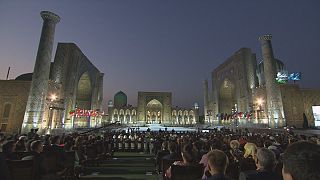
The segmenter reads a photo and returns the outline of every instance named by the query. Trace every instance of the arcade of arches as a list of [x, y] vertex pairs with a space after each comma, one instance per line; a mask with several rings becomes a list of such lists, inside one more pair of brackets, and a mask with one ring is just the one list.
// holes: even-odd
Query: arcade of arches
[[[171, 100], [171, 92], [138, 92], [138, 107], [133, 107], [129, 105], [125, 101], [125, 106], [118, 104], [109, 101], [108, 113], [110, 122], [119, 122], [123, 124], [166, 124], [179, 125], [196, 124], [198, 121], [198, 108], [196, 107], [187, 109], [189, 108], [172, 107]], [[117, 98], [118, 98], [119, 93], [117, 93], [115, 97], [115, 102]], [[122, 96], [127, 96], [122, 92], [120, 91]], [[119, 98], [125, 99], [126, 98], [120, 97]]]
[[[286, 84], [278, 84], [274, 79], [275, 74], [271, 72], [277, 72], [288, 71], [284, 63], [274, 57], [273, 51], [271, 47], [265, 48], [261, 48], [265, 51], [261, 53], [267, 55], [270, 53], [268, 57], [273, 57], [265, 60], [263, 56], [261, 61], [257, 62], [256, 54], [249, 48], [241, 48], [229, 57], [222, 63], [212, 70], [211, 77], [211, 88], [209, 88], [207, 79], [203, 82], [204, 100], [204, 114], [206, 123], [218, 125], [230, 124], [243, 126], [266, 127], [277, 128], [285, 126], [289, 126], [302, 127], [305, 120], [308, 121], [308, 125], [312, 127], [318, 126], [314, 114], [313, 109], [320, 104], [320, 89], [308, 89], [300, 88], [298, 83], [290, 82]], [[267, 52], [264, 50], [270, 48]]]

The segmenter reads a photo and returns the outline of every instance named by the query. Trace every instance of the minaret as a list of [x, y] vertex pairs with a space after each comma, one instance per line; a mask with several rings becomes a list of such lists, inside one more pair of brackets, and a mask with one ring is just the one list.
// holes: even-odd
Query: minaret
[[204, 99], [204, 114], [205, 122], [209, 122], [208, 118], [209, 119], [207, 116], [209, 108], [209, 101], [208, 86], [208, 81], [206, 80], [204, 80], [203, 83]]
[[26, 133], [30, 131], [30, 129], [35, 128], [41, 128], [42, 119], [43, 117], [44, 107], [46, 100], [47, 93], [51, 59], [54, 39], [55, 28], [56, 24], [60, 21], [60, 17], [52, 12], [46, 11], [42, 11], [40, 14], [43, 19], [43, 23], [42, 30], [35, 63], [31, 86], [30, 90], [26, 109], [24, 119], [22, 126], [22, 132]]
[[278, 84], [277, 85], [275, 79], [277, 74], [276, 69], [276, 62], [274, 58], [271, 41], [272, 37], [270, 34], [269, 34], [259, 37], [261, 44], [264, 68], [265, 85], [266, 87], [267, 102], [269, 126], [272, 128], [279, 127], [281, 127], [285, 125], [285, 121], [284, 119], [282, 101], [280, 88]]

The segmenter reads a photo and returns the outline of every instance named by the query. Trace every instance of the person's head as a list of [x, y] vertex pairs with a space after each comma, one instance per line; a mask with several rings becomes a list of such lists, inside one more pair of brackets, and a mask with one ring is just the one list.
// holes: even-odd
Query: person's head
[[67, 153], [67, 151], [72, 151], [73, 145], [74, 145], [72, 141], [66, 141], [64, 145], [64, 149]]
[[24, 143], [26, 141], [27, 137], [25, 136], [20, 136], [18, 140], [20, 142]]
[[181, 154], [183, 159], [185, 163], [193, 163], [195, 162], [195, 158], [196, 158], [193, 150], [193, 146], [192, 144], [188, 144], [184, 146], [182, 151]]
[[177, 146], [176, 142], [170, 141], [172, 142], [170, 142], [168, 147], [170, 152], [176, 152], [177, 150]]
[[163, 150], [167, 150], [168, 148], [168, 142], [166, 141], [165, 140], [162, 144], [162, 148]]
[[234, 140], [230, 141], [230, 148], [233, 149], [238, 149], [240, 145], [239, 141], [237, 140]]
[[220, 150], [214, 149], [215, 150], [211, 150], [208, 154], [208, 164], [209, 170], [212, 175], [215, 174], [225, 174], [225, 172], [229, 162], [228, 159], [228, 158], [224, 152]]
[[257, 150], [256, 159], [256, 165], [259, 169], [263, 169], [267, 170], [272, 171], [275, 165], [276, 161], [275, 154], [270, 150], [266, 148], [260, 148]]
[[43, 151], [43, 145], [42, 141], [38, 140], [32, 142], [30, 147], [31, 151], [35, 152], [40, 153]]
[[284, 180], [319, 180], [320, 178], [320, 168], [319, 164], [320, 160], [320, 146], [306, 141], [300, 141], [292, 144], [288, 147], [283, 155], [283, 167], [282, 172]]
[[5, 153], [10, 153], [15, 152], [16, 144], [16, 142], [11, 140], [9, 141], [7, 141], [2, 147], [2, 151]]
[[216, 149], [222, 149], [223, 144], [222, 143], [218, 138], [213, 138], [212, 142], [211, 140], [210, 148], [211, 150]]
[[194, 150], [199, 151], [202, 149], [202, 142], [201, 141], [197, 141], [193, 143], [193, 146]]
[[27, 152], [31, 152], [31, 143], [35, 140], [28, 140], [26, 143], [26, 150]]
[[246, 143], [244, 147], [245, 152], [244, 153], [244, 157], [246, 158], [250, 156], [255, 157], [255, 156], [257, 152], [257, 146], [253, 143]]
[[75, 146], [77, 147], [81, 145], [83, 141], [83, 137], [81, 136], [77, 136], [75, 140]]
[[51, 143], [52, 144], [54, 144], [59, 145], [60, 143], [60, 136], [54, 136], [53, 138], [52, 136]]

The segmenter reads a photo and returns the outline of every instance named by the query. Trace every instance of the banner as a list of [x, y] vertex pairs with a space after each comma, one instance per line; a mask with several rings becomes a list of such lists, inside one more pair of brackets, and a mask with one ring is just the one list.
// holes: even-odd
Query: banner
[[101, 112], [94, 110], [90, 110], [80, 109], [76, 108], [78, 109], [69, 112], [70, 117], [71, 116], [82, 117], [84, 116], [87, 117], [95, 117], [101, 114], [99, 113]]
[[320, 127], [320, 106], [312, 106], [313, 115], [315, 120], [315, 125], [316, 127]]

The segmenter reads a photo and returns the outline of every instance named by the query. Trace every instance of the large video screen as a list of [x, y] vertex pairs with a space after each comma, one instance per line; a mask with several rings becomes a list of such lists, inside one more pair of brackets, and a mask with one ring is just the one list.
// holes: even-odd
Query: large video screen
[[315, 125], [316, 127], [320, 127], [320, 106], [312, 106], [313, 115], [315, 120]]
[[301, 80], [301, 72], [298, 72], [288, 73], [288, 71], [279, 71], [281, 72], [277, 72], [276, 81], [277, 83], [281, 84], [285, 84], [289, 81], [297, 81]]
[[280, 84], [284, 84], [288, 82], [288, 72], [286, 71], [281, 71], [277, 73], [276, 82]]
[[301, 80], [301, 72], [293, 72], [295, 73], [290, 73], [288, 77], [288, 80], [296, 81]]

